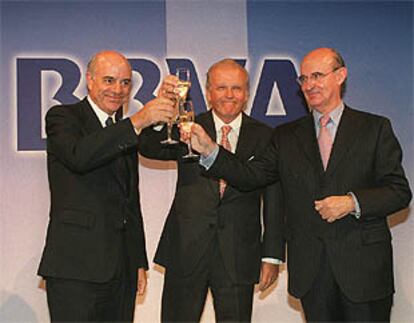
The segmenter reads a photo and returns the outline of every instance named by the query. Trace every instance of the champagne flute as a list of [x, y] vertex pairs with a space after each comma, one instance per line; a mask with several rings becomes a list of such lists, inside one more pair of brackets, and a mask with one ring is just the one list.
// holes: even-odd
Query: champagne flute
[[173, 124], [176, 122], [173, 120], [171, 120], [167, 122], [167, 139], [161, 141], [160, 143], [164, 145], [171, 145], [178, 144], [179, 142], [179, 141], [172, 139], [172, 132]]
[[187, 68], [177, 68], [176, 73], [176, 75], [178, 79], [178, 83], [175, 89], [175, 92], [177, 96], [178, 101], [186, 101], [188, 92], [191, 86], [190, 77], [190, 70]]
[[[190, 70], [186, 68], [177, 68], [176, 73], [177, 78], [178, 76], [178, 83], [174, 91], [176, 95], [176, 106], [178, 111], [181, 102], [185, 102], [189, 89], [191, 85], [190, 78]], [[169, 145], [178, 144], [179, 142], [171, 138], [172, 128], [175, 121], [171, 120], [171, 121], [167, 122], [167, 139], [161, 141], [161, 144]]]
[[[191, 133], [191, 128], [194, 122], [195, 115], [193, 105], [190, 99], [186, 101], [180, 101], [179, 110], [179, 122], [183, 131], [187, 133]], [[195, 159], [199, 158], [199, 155], [195, 154], [192, 150], [191, 144], [191, 140], [189, 139], [187, 143], [188, 151], [189, 152], [185, 155], [181, 157], [187, 159]]]

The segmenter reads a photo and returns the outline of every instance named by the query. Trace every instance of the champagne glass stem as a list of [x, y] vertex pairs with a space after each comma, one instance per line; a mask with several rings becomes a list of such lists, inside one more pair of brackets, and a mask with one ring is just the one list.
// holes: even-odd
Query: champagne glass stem
[[189, 155], [193, 155], [193, 153], [191, 145], [191, 139], [189, 139], [188, 143], [187, 141], [188, 153]]
[[170, 120], [167, 124], [167, 140], [170, 141], [172, 140], [171, 134], [172, 132], [172, 123]]

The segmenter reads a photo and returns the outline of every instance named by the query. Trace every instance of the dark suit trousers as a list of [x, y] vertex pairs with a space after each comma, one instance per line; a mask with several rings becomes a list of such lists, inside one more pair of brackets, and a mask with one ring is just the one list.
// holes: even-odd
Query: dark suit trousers
[[191, 275], [183, 277], [167, 269], [165, 275], [162, 302], [162, 311], [161, 316], [162, 322], [196, 322], [200, 320], [204, 307], [208, 290], [210, 287], [212, 294], [216, 320], [218, 322], [230, 321], [233, 322], [250, 322], [251, 318], [253, 297], [253, 284], [242, 285], [234, 284], [231, 280], [226, 271], [218, 245], [217, 239], [213, 239], [206, 254], [202, 258], [195, 270]]
[[123, 253], [119, 259], [116, 272], [114, 276], [110, 281], [103, 283], [95, 283], [86, 281], [66, 279], [60, 278], [46, 277], [46, 284], [47, 298], [50, 315], [52, 322], [132, 322], [135, 308], [136, 288], [130, 281], [127, 258], [125, 252], [125, 241], [122, 247]]
[[359, 303], [353, 302], [342, 293], [334, 277], [325, 252], [322, 252], [320, 270], [310, 290], [301, 300], [302, 305], [307, 322], [390, 322], [390, 315], [393, 297], [391, 295], [383, 299], [367, 302], [363, 302]]

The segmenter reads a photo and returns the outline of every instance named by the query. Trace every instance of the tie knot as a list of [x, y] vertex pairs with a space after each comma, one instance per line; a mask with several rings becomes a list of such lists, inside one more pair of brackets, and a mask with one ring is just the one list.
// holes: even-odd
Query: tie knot
[[326, 126], [329, 122], [331, 119], [329, 115], [330, 114], [325, 114], [327, 115], [322, 115], [324, 116], [320, 117], [319, 122], [321, 127], [326, 127]]
[[223, 125], [221, 128], [222, 135], [223, 137], [227, 137], [227, 136], [232, 129], [233, 128], [229, 125]]
[[113, 125], [114, 123], [114, 121], [112, 117], [110, 116], [106, 119], [105, 124], [107, 127]]

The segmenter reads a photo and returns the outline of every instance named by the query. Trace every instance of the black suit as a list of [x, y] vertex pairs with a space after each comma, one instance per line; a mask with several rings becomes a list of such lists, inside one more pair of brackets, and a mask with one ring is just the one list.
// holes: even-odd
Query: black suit
[[[388, 120], [384, 118], [345, 107], [337, 132], [326, 173], [323, 169], [317, 142], [313, 118], [309, 115], [294, 122], [281, 126], [275, 130], [271, 144], [264, 154], [250, 162], [246, 167], [227, 152], [221, 149], [215, 162], [208, 172], [213, 176], [222, 176], [232, 184], [243, 189], [250, 189], [280, 180], [283, 194], [284, 213], [280, 215], [285, 218], [285, 233], [288, 249], [289, 293], [302, 299], [312, 287], [321, 269], [321, 262], [331, 271], [335, 281], [346, 298], [355, 303], [378, 300], [391, 295], [394, 291], [393, 278], [391, 236], [386, 217], [391, 214], [407, 206], [411, 198], [411, 193], [401, 165], [402, 151]], [[361, 208], [361, 217], [358, 221], [352, 214], [330, 224], [322, 219], [314, 209], [314, 201], [333, 195], [344, 195], [352, 191], [356, 196]]]
[[39, 269], [39, 274], [46, 278], [47, 282], [62, 279], [67, 281], [86, 282], [96, 284], [107, 283], [118, 277], [121, 271], [128, 273], [128, 277], [124, 277], [130, 287], [135, 291], [138, 268], [147, 268], [144, 233], [138, 192], [137, 155], [136, 147], [138, 138], [129, 119], [123, 120], [112, 126], [103, 128], [87, 100], [85, 99], [78, 104], [54, 107], [49, 110], [46, 117], [48, 174], [51, 196], [50, 219], [45, 247]]
[[[260, 217], [261, 195], [273, 196], [278, 188], [274, 185], [267, 188], [243, 193], [231, 186], [227, 187], [222, 199], [219, 196], [218, 179], [205, 176], [203, 168], [196, 162], [187, 162], [180, 157], [186, 153], [186, 145], [181, 145], [175, 149], [160, 147], [159, 142], [166, 134], [147, 129], [142, 133], [140, 143], [140, 153], [150, 158], [178, 161], [178, 178], [175, 196], [158, 246], [154, 261], [166, 268], [167, 273], [180, 277], [195, 277], [201, 266], [211, 266], [211, 254], [221, 259], [226, 278], [234, 285], [247, 285], [251, 288], [259, 279], [262, 257], [270, 257], [284, 259], [283, 243], [277, 239], [283, 239], [278, 231], [282, 228], [277, 222], [274, 199], [264, 199], [264, 225], [265, 229], [262, 240]], [[264, 147], [270, 138], [271, 129], [266, 126], [243, 114], [241, 127], [236, 150], [237, 160], [248, 160]], [[198, 116], [195, 121], [204, 127], [211, 137], [216, 138], [216, 133], [212, 113], [208, 112]], [[200, 296], [201, 300], [189, 299], [182, 302], [202, 302], [201, 310], [206, 299]], [[173, 318], [163, 315], [163, 319], [185, 319], [189, 317], [182, 316]], [[220, 319], [219, 309], [215, 306], [216, 318]], [[164, 287], [164, 299], [166, 295], [167, 283]], [[163, 307], [163, 312], [170, 310]]]

